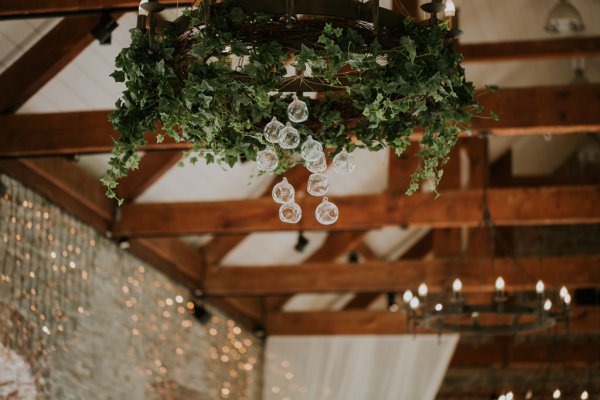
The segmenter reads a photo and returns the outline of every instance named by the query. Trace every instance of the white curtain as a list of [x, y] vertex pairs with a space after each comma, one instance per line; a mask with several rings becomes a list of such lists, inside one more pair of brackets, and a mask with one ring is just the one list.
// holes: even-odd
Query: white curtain
[[407, 335], [387, 336], [272, 336], [267, 339], [265, 363], [264, 400], [431, 400], [435, 397], [459, 338], [458, 335], [419, 335], [415, 337]]

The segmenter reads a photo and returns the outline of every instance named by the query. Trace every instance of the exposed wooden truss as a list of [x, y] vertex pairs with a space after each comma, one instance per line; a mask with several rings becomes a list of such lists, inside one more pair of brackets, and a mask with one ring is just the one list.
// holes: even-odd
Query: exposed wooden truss
[[[301, 312], [284, 312], [267, 314], [267, 330], [270, 335], [386, 335], [411, 334], [413, 331], [407, 330], [406, 319], [406, 314], [402, 312], [352, 310], [339, 312], [329, 311]], [[574, 335], [581, 334], [598, 334], [598, 328], [600, 324], [600, 311], [597, 306], [587, 308], [572, 308], [572, 317], [570, 325], [570, 333]], [[554, 328], [556, 332], [563, 332], [562, 325]], [[418, 328], [417, 333], [433, 333]]]
[[[23, 17], [48, 14], [60, 14], [78, 12], [88, 12], [108, 10], [110, 11], [123, 10], [137, 10], [140, 1], [132, 0], [87, 0], [83, 1], [79, 0], [21, 0], [17, 1], [5, 0], [0, 0], [0, 17], [17, 16]], [[182, 8], [193, 3], [193, 1], [179, 0], [161, 0], [161, 3], [175, 5], [179, 4]]]
[[[94, 40], [91, 31], [101, 19], [99, 15], [70, 17], [63, 20], [24, 54], [4, 72], [0, 76], [0, 114], [10, 114], [16, 111], [35, 93], [71, 61], [86, 47]], [[0, 4], [0, 10], [4, 10], [6, 5]], [[18, 4], [22, 2], [5, 2], [7, 3]], [[27, 142], [22, 140], [22, 135], [20, 142]]]
[[[465, 226], [478, 227], [482, 221], [482, 190], [465, 190], [448, 192], [436, 199], [434, 194], [418, 193], [412, 196], [395, 197], [386, 194], [342, 197], [334, 199], [343, 217], [336, 224], [328, 226], [319, 225], [315, 220], [307, 218], [292, 226], [283, 224], [278, 220], [271, 199], [236, 201], [177, 203], [154, 203], [126, 205], [122, 207], [121, 219], [115, 224], [114, 231], [115, 236], [144, 237], [210, 233], [228, 234], [286, 230], [363, 230], [393, 225], [408, 226], [423, 226], [440, 228]], [[600, 186], [583, 186], [569, 187], [493, 189], [488, 191], [489, 209], [496, 225], [528, 225], [594, 223], [600, 222]], [[320, 200], [315, 198], [304, 198], [298, 201], [303, 209], [314, 209]]]
[[503, 276], [512, 290], [534, 290], [537, 277], [543, 278], [548, 288], [563, 285], [570, 287], [600, 287], [600, 256], [542, 258], [495, 259], [492, 267], [490, 259], [464, 260], [409, 260], [390, 263], [376, 262], [353, 264], [323, 263], [310, 263], [292, 266], [242, 267], [229, 267], [208, 269], [204, 281], [204, 292], [213, 295], [278, 295], [294, 293], [343, 292], [398, 292], [410, 289], [415, 290], [421, 282], [426, 282], [432, 292], [441, 292], [450, 287], [451, 282], [457, 277], [461, 278], [464, 292], [495, 290], [494, 283], [497, 276]]
[[[472, 129], [475, 135], [481, 132], [490, 132], [495, 135], [530, 135], [551, 133], [562, 134], [600, 131], [600, 115], [597, 111], [600, 107], [600, 83], [588, 85], [501, 89], [493, 93], [483, 93], [478, 97], [486, 109], [493, 111], [500, 117], [499, 121], [476, 118], [472, 121]], [[12, 115], [0, 116], [0, 123], [4, 128], [0, 136], [0, 157], [19, 157], [75, 154], [108, 153], [112, 150], [113, 140], [117, 135], [107, 119], [108, 111], [88, 111], [72, 113]], [[143, 151], [189, 149], [191, 145], [167, 140], [163, 143], [157, 144], [155, 139], [156, 133], [148, 133], [147, 137], [149, 145], [142, 148]], [[415, 133], [413, 140], [420, 140], [420, 135]], [[29, 138], [26, 144], [22, 139], [24, 134]], [[48, 130], [52, 130], [55, 134], [47, 135]]]

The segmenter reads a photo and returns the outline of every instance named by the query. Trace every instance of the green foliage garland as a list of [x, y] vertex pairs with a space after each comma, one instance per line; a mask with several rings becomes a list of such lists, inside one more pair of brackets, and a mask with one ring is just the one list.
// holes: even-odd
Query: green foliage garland
[[[269, 145], [262, 136], [263, 127], [274, 116], [285, 123], [289, 93], [273, 92], [282, 85], [286, 70], [283, 64], [291, 62], [301, 75], [310, 68], [313, 77], [332, 88], [319, 100], [301, 98], [309, 104], [310, 119], [303, 124], [295, 124], [303, 139], [310, 135], [335, 153], [344, 149], [366, 148], [374, 152], [389, 145], [400, 156], [410, 143], [410, 137], [418, 127], [423, 131], [420, 167], [412, 173], [408, 194], [415, 192], [423, 179], [438, 183], [450, 151], [475, 113], [481, 112], [472, 83], [467, 81], [461, 66], [462, 57], [452, 46], [446, 21], [427, 26], [407, 17], [397, 29], [381, 28], [377, 33], [365, 24], [344, 22], [339, 20], [308, 20], [307, 24], [320, 24], [318, 34], [297, 42], [271, 40], [286, 24], [264, 15], [246, 15], [241, 8], [225, 4], [212, 9], [210, 23], [201, 29], [203, 12], [187, 12], [190, 23], [182, 35], [169, 28], [158, 34], [151, 50], [145, 33], [137, 29], [132, 30], [132, 44], [118, 55], [113, 79], [126, 84], [126, 89], [109, 119], [121, 136], [115, 142], [109, 170], [103, 179], [109, 197], [116, 198], [117, 180], [139, 165], [139, 147], [146, 145], [145, 132], [156, 130], [156, 121], [161, 122], [167, 135], [179, 142], [191, 143], [193, 149], [185, 154], [194, 163], [202, 156], [209, 162], [222, 162], [231, 166], [242, 160], [255, 160], [257, 152]], [[292, 151], [273, 146], [279, 157], [279, 174], [294, 166], [300, 158]], [[245, 63], [236, 68], [244, 79], [232, 75], [232, 55], [243, 57]], [[159, 143], [165, 138], [157, 134]]]

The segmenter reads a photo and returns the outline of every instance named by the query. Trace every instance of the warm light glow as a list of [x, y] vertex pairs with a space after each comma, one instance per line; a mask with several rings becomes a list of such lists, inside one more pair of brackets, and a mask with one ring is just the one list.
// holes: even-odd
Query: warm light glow
[[443, 309], [443, 305], [440, 303], [439, 303], [435, 305], [435, 309], [437, 312], [441, 312]]
[[564, 301], [565, 305], [569, 306], [571, 302], [571, 295], [567, 293], [564, 297]]
[[452, 288], [455, 293], [459, 293], [462, 289], [462, 284], [461, 280], [457, 278], [458, 279], [455, 279], [452, 285]]
[[403, 299], [404, 303], [409, 303], [413, 298], [414, 297], [412, 291], [408, 290], [406, 290], [403, 295]]
[[498, 399], [499, 400], [506, 400], [506, 396], [503, 394], [499, 396]]
[[503, 278], [502, 277], [498, 277], [495, 282], [495, 284], [496, 290], [500, 291], [504, 291], [505, 287], [505, 282]]
[[555, 399], [559, 399], [561, 396], [561, 391], [559, 389], [555, 389], [552, 396], [554, 400]]
[[568, 293], [568, 289], [564, 286], [561, 286], [559, 294], [561, 299], [564, 299], [565, 297]]
[[418, 297], [413, 297], [410, 301], [410, 307], [413, 311], [414, 310], [418, 309], [420, 302]]
[[552, 301], [550, 299], [546, 299], [543, 307], [545, 311], [550, 311], [550, 310], [552, 307]]
[[530, 390], [528, 390], [525, 395], [525, 399], [530, 400], [528, 399], [532, 399], [533, 395], [533, 392]]
[[418, 292], [419, 296], [424, 297], [426, 297], [428, 293], [428, 288], [426, 284], [422, 282], [418, 288]]
[[541, 294], [543, 294], [545, 288], [544, 284], [542, 280], [538, 280], [535, 287], [536, 293]]
[[395, 312], [399, 311], [399, 307], [398, 304], [394, 303], [388, 306], [388, 310], [391, 312]]
[[444, 12], [447, 17], [455, 16], [456, 10], [453, 0], [446, 0], [445, 8]]
[[581, 394], [580, 398], [581, 400], [585, 400], [589, 399], [589, 395], [587, 391], [585, 389]]
[[512, 391], [509, 391], [506, 395], [506, 400], [512, 400], [514, 399], [514, 395]]

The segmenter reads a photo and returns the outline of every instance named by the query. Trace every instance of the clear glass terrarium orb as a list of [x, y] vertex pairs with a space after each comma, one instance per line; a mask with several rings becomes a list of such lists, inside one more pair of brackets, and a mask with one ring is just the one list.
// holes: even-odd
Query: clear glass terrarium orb
[[295, 196], [295, 190], [293, 186], [289, 183], [285, 177], [284, 177], [282, 181], [276, 184], [273, 188], [272, 192], [272, 196], [275, 202], [282, 204], [288, 203], [293, 201]]
[[315, 211], [315, 215], [318, 222], [324, 225], [330, 225], [336, 222], [339, 216], [339, 211], [337, 206], [333, 203], [328, 201], [326, 196], [321, 203], [317, 207]]
[[318, 158], [314, 161], [307, 161], [306, 160], [305, 165], [308, 170], [313, 173], [320, 173], [324, 172], [327, 168], [327, 162], [325, 154], [321, 151]]
[[269, 142], [274, 144], [279, 142], [279, 134], [281, 130], [284, 126], [284, 124], [278, 121], [276, 117], [273, 117], [271, 121], [267, 123], [263, 131], [265, 140]]
[[281, 221], [285, 223], [298, 223], [301, 219], [302, 215], [302, 211], [300, 207], [297, 203], [293, 202], [289, 202], [282, 205], [279, 210], [279, 216]]
[[335, 156], [333, 160], [333, 165], [334, 169], [337, 173], [344, 174], [349, 174], [354, 170], [355, 166], [355, 159], [353, 155], [349, 153], [345, 150], [343, 150]]
[[327, 178], [324, 174], [318, 173], [314, 173], [310, 175], [307, 186], [308, 193], [314, 196], [321, 196], [325, 195], [328, 191], [329, 187], [329, 183]]
[[300, 141], [300, 135], [297, 129], [295, 129], [289, 122], [279, 131], [279, 144], [282, 148], [287, 149], [294, 149], [299, 145]]
[[277, 155], [274, 150], [270, 148], [266, 148], [258, 153], [256, 161], [259, 170], [265, 172], [271, 172], [275, 170], [278, 165], [278, 159]]
[[302, 144], [301, 149], [301, 155], [304, 160], [308, 162], [317, 161], [323, 152], [323, 147], [320, 142], [313, 139], [310, 135], [307, 140]]
[[301, 123], [307, 120], [309, 115], [308, 108], [307, 104], [303, 101], [298, 99], [297, 95], [293, 95], [293, 100], [288, 106], [287, 111], [287, 115], [290, 121], [296, 123]]

